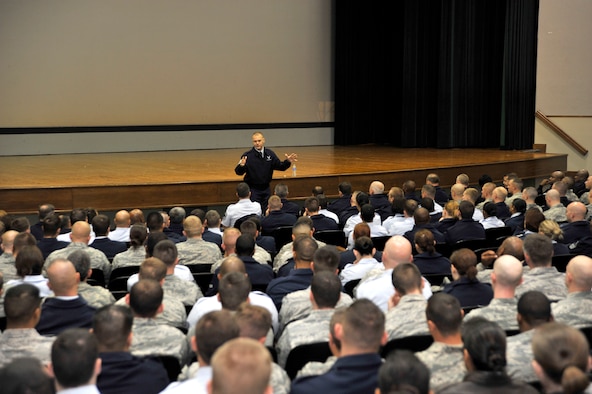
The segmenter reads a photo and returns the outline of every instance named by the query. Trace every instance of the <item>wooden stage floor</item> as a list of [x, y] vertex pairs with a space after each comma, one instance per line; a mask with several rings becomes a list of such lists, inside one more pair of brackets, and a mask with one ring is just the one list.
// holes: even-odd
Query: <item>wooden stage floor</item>
[[[80, 207], [94, 207], [100, 210], [115, 210], [123, 208], [164, 208], [178, 205], [190, 207], [228, 204], [235, 201], [235, 186], [242, 179], [234, 174], [234, 168], [245, 149], [208, 150], [120, 153], [0, 157], [0, 208], [10, 213], [33, 214], [40, 203], [53, 203], [59, 211]], [[467, 173], [474, 184], [482, 174], [488, 174], [498, 183], [506, 172], [515, 172], [525, 179], [545, 176], [557, 169], [566, 170], [567, 156], [563, 155], [489, 149], [406, 149], [375, 145], [350, 146], [270, 147], [282, 158], [284, 153], [298, 152], [297, 176], [293, 178], [291, 170], [275, 173], [273, 185], [281, 181], [289, 185], [290, 199], [302, 199], [309, 196], [314, 185], [322, 185], [329, 197], [337, 196], [337, 185], [344, 180], [351, 182], [355, 190], [367, 190], [371, 180], [381, 180], [387, 189], [395, 185], [400, 186], [405, 180], [414, 179], [420, 188], [429, 172], [438, 172], [443, 187], [451, 185], [459, 173]]]

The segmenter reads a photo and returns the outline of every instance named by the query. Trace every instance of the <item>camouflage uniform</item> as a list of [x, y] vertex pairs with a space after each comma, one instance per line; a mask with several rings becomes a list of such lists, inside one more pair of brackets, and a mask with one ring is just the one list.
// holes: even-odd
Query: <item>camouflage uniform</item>
[[427, 349], [415, 354], [430, 370], [430, 388], [435, 392], [444, 387], [451, 384], [458, 383], [462, 381], [467, 371], [464, 363], [463, 350], [463, 345], [449, 345], [439, 342], [435, 342]]
[[71, 253], [77, 250], [82, 250], [89, 255], [91, 262], [91, 269], [98, 269], [102, 270], [106, 281], [108, 283], [111, 270], [111, 264], [103, 252], [97, 249], [90, 247], [84, 243], [80, 242], [72, 242], [65, 248], [52, 252], [45, 261], [43, 269], [46, 270], [50, 262], [58, 258], [62, 258], [67, 259]]
[[507, 352], [506, 350], [507, 365], [506, 370], [509, 376], [514, 380], [527, 383], [534, 382], [539, 380], [534, 371], [532, 366], [533, 354], [531, 346], [532, 338], [534, 333], [534, 329], [532, 329], [507, 338]]
[[[279, 337], [282, 332], [284, 327], [289, 323], [306, 318], [312, 312], [312, 305], [310, 299], [310, 286], [307, 289], [296, 291], [286, 295], [283, 300], [281, 308], [279, 312], [279, 317], [280, 325], [276, 337]], [[353, 301], [351, 297], [345, 293], [341, 293], [340, 299], [335, 307], [335, 309], [349, 306]]]
[[579, 201], [586, 205], [590, 204], [589, 196], [589, 192], [585, 192], [580, 196]]
[[517, 302], [516, 298], [493, 298], [490, 303], [490, 304], [484, 307], [475, 309], [464, 316], [464, 322], [479, 316], [491, 321], [498, 323], [503, 330], [518, 330], [517, 315]]
[[[269, 264], [272, 260], [271, 255], [266, 250], [259, 246], [255, 244], [255, 249], [252, 258], [259, 263], [265, 265]], [[211, 273], [215, 273], [216, 269], [220, 267], [225, 257], [238, 256], [234, 253], [223, 257], [214, 263], [211, 268]]]
[[190, 282], [182, 279], [173, 274], [167, 274], [163, 286], [164, 292], [177, 299], [187, 306], [193, 306], [198, 298], [204, 297], [199, 287], [194, 282]]
[[112, 265], [112, 269], [131, 266], [140, 266], [142, 262], [146, 259], [146, 250], [142, 247], [135, 248], [131, 247], [127, 251], [119, 253], [114, 257]]
[[[162, 301], [163, 307], [163, 312], [159, 314], [153, 319], [159, 324], [165, 324], [172, 327], [181, 328], [187, 328], [187, 316], [185, 306], [178, 300], [169, 296], [165, 293]], [[126, 301], [125, 297], [118, 299], [115, 304], [129, 307]]]
[[[281, 267], [287, 263], [289, 259], [293, 257], [293, 242], [290, 242], [282, 247], [276, 256], [273, 262], [273, 269], [276, 273]], [[319, 248], [326, 246], [325, 242], [315, 240]]]
[[220, 249], [216, 244], [206, 241], [200, 238], [189, 238], [187, 241], [176, 244], [178, 250], [179, 264], [185, 265], [202, 264], [212, 264], [219, 260], [222, 257]]
[[429, 333], [425, 311], [427, 306], [427, 302], [424, 296], [420, 294], [410, 294], [402, 297], [397, 306], [393, 308], [386, 313], [385, 330], [387, 332], [389, 340], [416, 335], [428, 335]]
[[543, 212], [545, 219], [548, 219], [556, 221], [558, 223], [567, 222], [566, 211], [566, 207], [560, 203], [551, 207], [547, 210]]
[[526, 211], [527, 210], [528, 210], [532, 208], [538, 209], [541, 213], [543, 211], [541, 207], [535, 203], [527, 203]]
[[272, 366], [269, 384], [272, 388], [272, 392], [275, 394], [288, 394], [290, 391], [291, 382], [289, 377], [286, 371], [276, 363], [272, 363], [271, 366]]
[[285, 367], [288, 356], [291, 350], [300, 345], [309, 344], [320, 342], [328, 342], [329, 338], [329, 325], [334, 309], [312, 310], [309, 316], [304, 319], [291, 323], [283, 332], [276, 345], [278, 357], [278, 364]]
[[305, 364], [303, 368], [297, 373], [296, 378], [307, 376], [316, 376], [321, 375], [329, 371], [333, 365], [337, 360], [337, 356], [331, 356], [324, 362], [312, 361]]
[[181, 366], [184, 366], [189, 360], [190, 353], [189, 344], [184, 334], [176, 328], [164, 324], [160, 324], [153, 319], [147, 318], [134, 317], [132, 329], [132, 343], [129, 351], [134, 355], [139, 357], [150, 356], [173, 356], [177, 358]]
[[47, 365], [51, 360], [51, 347], [55, 338], [42, 336], [33, 328], [25, 329], [7, 329], [0, 337], [0, 367], [9, 363], [14, 359], [25, 357], [33, 357], [41, 361], [42, 365]]
[[579, 328], [592, 327], [592, 292], [588, 291], [583, 292], [577, 292], [569, 293], [566, 298], [556, 303], [552, 303], [552, 314], [555, 320], [579, 329]]
[[491, 269], [483, 269], [477, 273], [477, 278], [481, 283], [485, 283], [492, 284], [491, 279], [491, 273], [494, 271]]
[[3, 272], [4, 284], [10, 280], [18, 279], [20, 278], [17, 273], [15, 266], [15, 259], [12, 254], [6, 253], [2, 253], [0, 256], [0, 272]]
[[97, 309], [103, 306], [108, 305], [115, 303], [115, 299], [113, 295], [106, 289], [99, 286], [92, 286], [85, 282], [80, 282], [78, 285], [78, 294], [85, 299], [88, 304], [93, 307]]
[[567, 296], [567, 288], [565, 284], [565, 274], [558, 272], [555, 267], [536, 267], [531, 269], [523, 274], [523, 283], [516, 288], [516, 298], [519, 299], [521, 295], [528, 291], [535, 290], [539, 291], [546, 295], [551, 302], [557, 301], [563, 299]]

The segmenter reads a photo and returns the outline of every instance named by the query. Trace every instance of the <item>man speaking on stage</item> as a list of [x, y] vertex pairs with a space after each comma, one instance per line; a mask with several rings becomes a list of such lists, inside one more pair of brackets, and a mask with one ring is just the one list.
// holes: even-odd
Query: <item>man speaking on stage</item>
[[263, 212], [265, 212], [270, 194], [270, 183], [272, 179], [274, 170], [279, 170], [284, 171], [291, 167], [291, 164], [297, 160], [297, 154], [293, 153], [289, 154], [285, 154], [286, 159], [281, 161], [272, 150], [264, 147], [265, 143], [265, 138], [261, 132], [256, 132], [252, 134], [253, 148], [243, 154], [235, 169], [236, 175], [244, 175], [244, 180], [249, 186], [251, 190], [251, 200], [259, 202]]

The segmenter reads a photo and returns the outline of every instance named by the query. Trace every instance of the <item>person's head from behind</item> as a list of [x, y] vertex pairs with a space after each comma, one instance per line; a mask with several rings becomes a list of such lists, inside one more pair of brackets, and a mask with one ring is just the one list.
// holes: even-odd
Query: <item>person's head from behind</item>
[[145, 244], [148, 234], [146, 227], [142, 225], [132, 225], [130, 228], [130, 245], [135, 249], [142, 247]]
[[532, 267], [547, 267], [551, 266], [553, 251], [553, 247], [552, 240], [545, 235], [537, 234], [531, 234], [524, 238], [523, 244], [524, 256], [527, 263]]
[[466, 248], [462, 248], [453, 252], [450, 257], [451, 265], [452, 277], [456, 280], [461, 277], [465, 277], [471, 280], [475, 280], [477, 276], [477, 257], [475, 253], [470, 249]]
[[481, 317], [476, 317], [464, 323], [461, 328], [461, 335], [463, 343], [465, 364], [468, 371], [481, 371], [503, 373], [506, 365], [506, 335], [502, 328], [496, 323]]
[[196, 352], [201, 366], [209, 365], [212, 357], [217, 349], [229, 340], [239, 337], [240, 332], [239, 327], [232, 314], [228, 310], [222, 310], [209, 312], [200, 318], [195, 328], [195, 333], [192, 339], [192, 346]]
[[495, 289], [498, 285], [501, 288], [514, 289], [522, 283], [522, 277], [523, 269], [521, 261], [510, 255], [502, 255], [495, 260], [491, 277], [492, 283]]
[[183, 224], [183, 229], [184, 233], [188, 238], [197, 237], [201, 237], [203, 230], [203, 225], [201, 220], [196, 216], [191, 215], [184, 219]]
[[240, 330], [240, 337], [247, 337], [259, 341], [263, 340], [263, 342], [272, 326], [272, 320], [271, 313], [263, 307], [244, 302], [239, 307], [234, 316]]
[[550, 322], [539, 327], [534, 333], [532, 340], [533, 361], [532, 363], [534, 370], [546, 392], [581, 393], [585, 391], [589, 384], [587, 373], [590, 362], [588, 341], [581, 331], [575, 328], [555, 322]]
[[33, 285], [25, 283], [11, 287], [5, 292], [4, 309], [7, 321], [7, 328], [33, 328], [39, 320], [40, 314], [40, 308], [41, 302], [39, 289]]
[[[474, 213], [475, 207], [471, 201], [461, 201], [458, 206], [459, 206], [460, 217], [465, 220], [472, 219]], [[495, 204], [494, 207], [495, 209]]]
[[369, 237], [363, 236], [355, 240], [353, 250], [356, 258], [360, 258], [364, 256], [372, 256], [375, 252], [375, 250], [372, 239]]
[[148, 257], [152, 257], [153, 255], [155, 246], [160, 242], [168, 239], [167, 235], [163, 232], [151, 232], [147, 235], [146, 244], [145, 242], [146, 250], [146, 256]]
[[58, 335], [52, 346], [50, 370], [56, 381], [56, 388], [60, 391], [61, 389], [72, 388], [90, 384], [95, 384], [97, 375], [101, 372], [101, 361], [98, 357], [98, 345], [95, 336], [85, 329], [73, 328], [64, 331]]
[[518, 301], [517, 308], [517, 316], [518, 324], [521, 330], [524, 331], [540, 326], [545, 323], [552, 321], [553, 319], [551, 312], [551, 304], [548, 298], [541, 291], [528, 291], [521, 295]]
[[539, 234], [545, 235], [553, 241], [559, 241], [563, 240], [563, 232], [558, 224], [555, 220], [547, 219], [541, 222], [539, 226]]
[[251, 282], [247, 276], [240, 272], [232, 272], [223, 276], [220, 281], [218, 291], [218, 297], [223, 309], [226, 309], [232, 311], [236, 311], [240, 304], [248, 300], [249, 294], [251, 290]]
[[106, 236], [109, 231], [110, 221], [108, 217], [108, 216], [101, 214], [95, 216], [92, 220], [92, 224], [93, 232], [94, 230], [96, 236]]
[[367, 222], [362, 222], [355, 225], [354, 228], [352, 236], [354, 241], [361, 237], [371, 237], [371, 230]]
[[419, 270], [415, 264], [411, 263], [402, 263], [404, 264], [399, 264], [393, 269], [392, 276], [392, 282], [396, 291], [395, 296], [402, 297], [408, 294], [415, 293], [422, 290], [422, 278]]
[[120, 352], [127, 351], [131, 345], [132, 338], [131, 333], [133, 321], [133, 315], [131, 309], [125, 306], [112, 304], [104, 306], [97, 310], [93, 318], [92, 329], [98, 343], [99, 352]]
[[37, 275], [41, 274], [44, 261], [42, 253], [37, 246], [24, 246], [20, 251], [16, 257], [15, 262], [15, 267], [18, 275], [23, 278], [26, 276]]
[[293, 253], [294, 259], [297, 263], [301, 263], [308, 264], [312, 263], [314, 254], [318, 250], [318, 245], [316, 241], [311, 237], [307, 235], [300, 235], [294, 239], [293, 244]]
[[54, 382], [43, 365], [37, 358], [29, 357], [17, 358], [0, 368], [0, 382], [2, 382], [1, 392], [4, 394], [51, 394], [55, 393]]
[[541, 222], [545, 220], [544, 214], [536, 208], [530, 208], [525, 212], [524, 219], [524, 229], [533, 232], [537, 232]]
[[173, 241], [167, 240], [160, 241], [155, 245], [154, 250], [152, 256], [157, 258], [164, 262], [168, 266], [166, 267], [171, 267], [175, 265], [178, 259], [178, 252], [176, 246]]
[[430, 230], [426, 229], [421, 229], [415, 233], [414, 237], [414, 241], [416, 249], [419, 253], [427, 253], [431, 255], [436, 252], [435, 247], [436, 242], [434, 238], [433, 234]]
[[317, 214], [320, 208], [320, 203], [317, 197], [309, 197], [305, 200], [304, 205], [305, 209], [307, 213], [307, 214], [312, 216]]
[[251, 256], [254, 254], [255, 246], [255, 240], [253, 236], [248, 234], [241, 234], [236, 241], [236, 254], [239, 256]]
[[78, 292], [77, 290], [80, 277], [72, 263], [65, 259], [59, 258], [52, 261], [47, 268], [48, 286], [53, 291], [56, 296], [75, 296]]
[[429, 385], [430, 379], [430, 370], [411, 352], [407, 350], [395, 350], [387, 358], [380, 368], [378, 374], [378, 387], [377, 394], [403, 393], [414, 394], [426, 394], [430, 393]]
[[315, 273], [325, 271], [337, 273], [339, 262], [339, 253], [336, 247], [332, 245], [326, 245], [316, 250], [313, 256], [313, 262], [311, 266]]
[[83, 250], [79, 249], [74, 251], [68, 255], [68, 259], [74, 266], [77, 272], [80, 276], [80, 281], [84, 281], [88, 276], [91, 269], [91, 263], [90, 256]]
[[23, 232], [18, 234], [14, 237], [13, 246], [13, 255], [16, 257], [24, 247], [29, 246], [37, 246], [37, 242], [34, 236], [27, 232]]
[[148, 229], [151, 233], [154, 232], [160, 232], [163, 230], [164, 224], [164, 219], [160, 212], [153, 211], [148, 214], [148, 215], [146, 219], [146, 224]]
[[211, 394], [270, 394], [272, 391], [269, 381], [271, 373], [271, 357], [269, 352], [262, 344], [251, 338], [235, 338], [227, 342], [216, 350], [211, 360], [212, 372], [212, 378], [208, 385], [208, 392]]
[[159, 282], [151, 279], [141, 279], [132, 286], [130, 293], [126, 296], [130, 306], [135, 316], [145, 318], [152, 318], [162, 311], [163, 290]]
[[166, 276], [167, 268], [165, 264], [159, 259], [155, 257], [149, 257], [141, 263], [139, 271], [138, 276], [140, 280], [145, 279], [151, 279], [161, 283]]
[[347, 349], [348, 353], [355, 354], [375, 353], [386, 343], [387, 337], [385, 330], [385, 315], [373, 302], [367, 299], [358, 299], [351, 304], [346, 310], [344, 315], [342, 324], [337, 323], [335, 326], [335, 335], [341, 342], [342, 351]]
[[326, 271], [322, 272], [318, 272], [314, 274], [311, 283], [311, 301], [316, 309], [329, 309], [334, 308], [340, 298], [342, 286], [339, 277], [334, 273]]
[[53, 213], [42, 219], [42, 225], [43, 233], [44, 237], [55, 237], [59, 234], [61, 227], [61, 221], [59, 215], [55, 213]]
[[426, 309], [426, 316], [429, 329], [433, 333], [436, 329], [441, 336], [448, 337], [459, 334], [463, 318], [463, 313], [459, 302], [457, 298], [447, 293], [439, 292], [429, 298]]
[[361, 217], [364, 222], [371, 223], [374, 219], [375, 212], [374, 207], [370, 204], [365, 204], [361, 207], [360, 214]]

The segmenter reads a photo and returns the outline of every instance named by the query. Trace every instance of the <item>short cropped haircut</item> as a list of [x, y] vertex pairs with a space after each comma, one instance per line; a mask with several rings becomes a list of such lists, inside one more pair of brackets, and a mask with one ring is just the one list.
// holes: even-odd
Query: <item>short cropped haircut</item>
[[319, 201], [317, 197], [307, 197], [304, 203], [304, 207], [310, 212], [316, 212], [320, 209], [320, 205]]
[[162, 303], [163, 297], [163, 290], [159, 282], [151, 279], [142, 279], [133, 285], [129, 294], [129, 304], [134, 313], [141, 317], [154, 317]]
[[447, 293], [439, 292], [430, 297], [428, 300], [426, 311], [426, 318], [434, 323], [438, 329], [443, 335], [448, 336], [459, 332], [463, 320], [463, 316], [461, 312], [461, 307], [457, 298]]
[[59, 215], [55, 213], [52, 213], [44, 218], [42, 221], [42, 227], [44, 236], [54, 236], [58, 231], [61, 227], [61, 221]]
[[307, 262], [313, 262], [313, 257], [318, 248], [318, 244], [311, 236], [302, 235], [295, 238], [293, 244], [293, 249], [297, 256], [299, 260]]
[[176, 246], [174, 242], [169, 240], [162, 240], [157, 243], [154, 248], [153, 256], [159, 259], [165, 263], [169, 267], [173, 265], [177, 261], [178, 253]]
[[339, 253], [334, 245], [327, 245], [318, 249], [317, 249], [313, 256], [314, 268], [315, 272], [327, 271], [335, 273], [339, 264]]
[[87, 329], [73, 328], [64, 331], [58, 335], [52, 346], [51, 352], [51, 356], [53, 371], [57, 382], [65, 388], [72, 388], [87, 384], [90, 380], [94, 372], [95, 364], [98, 357], [98, 346], [96, 338]]
[[380, 368], [378, 374], [378, 385], [380, 392], [385, 394], [392, 393], [400, 393], [429, 394], [430, 370], [413, 353], [407, 350], [396, 350], [390, 354]]
[[209, 312], [202, 316], [196, 325], [195, 330], [195, 337], [199, 356], [203, 359], [205, 363], [209, 365], [212, 357], [216, 350], [225, 343], [230, 340], [239, 337], [240, 332], [239, 327], [232, 314], [228, 310], [221, 310]]
[[242, 182], [238, 184], [236, 188], [236, 192], [239, 198], [245, 198], [249, 196], [250, 190], [250, 189], [247, 183], [243, 182]]
[[371, 255], [374, 248], [374, 246], [371, 238], [369, 237], [363, 236], [358, 238], [357, 238], [354, 243], [354, 250], [365, 256], [370, 255]]
[[371, 301], [367, 299], [358, 299], [351, 304], [346, 310], [343, 322], [343, 334], [342, 341], [370, 351], [378, 351], [380, 347], [385, 327], [385, 314]]
[[127, 340], [132, 329], [133, 321], [133, 317], [131, 309], [122, 305], [111, 304], [104, 306], [97, 310], [94, 316], [92, 325], [93, 329], [93, 333], [96, 337], [102, 351], [123, 351], [127, 343]]
[[166, 276], [167, 266], [161, 260], [155, 257], [150, 257], [145, 260], [140, 264], [139, 273], [138, 275], [139, 279], [150, 279], [155, 280], [158, 282], [162, 281]]
[[422, 279], [420, 271], [415, 264], [409, 263], [402, 263], [404, 264], [399, 264], [393, 269], [392, 276], [392, 283], [397, 292], [402, 296], [414, 290], [421, 289], [422, 287]]
[[461, 216], [462, 219], [472, 219], [475, 210], [475, 206], [474, 205], [471, 201], [468, 201], [464, 200], [466, 201], [461, 201], [458, 206]]
[[350, 195], [352, 192], [352, 187], [351, 183], [344, 181], [345, 182], [341, 182], [338, 186], [339, 191], [344, 195]]
[[110, 222], [108, 216], [101, 214], [95, 216], [92, 220], [92, 225], [94, 233], [95, 231], [96, 236], [106, 236], [109, 230]]
[[91, 268], [91, 261], [90, 257], [87, 252], [81, 249], [77, 249], [79, 250], [75, 250], [68, 255], [68, 259], [74, 266], [76, 270], [80, 276], [80, 281], [84, 281], [87, 277], [88, 273]]
[[241, 234], [237, 239], [236, 244], [236, 254], [239, 256], [252, 256], [254, 252], [255, 246], [255, 240], [253, 236], [245, 234]]
[[221, 304], [224, 309], [232, 310], [233, 311], [237, 309], [241, 303], [247, 300], [251, 289], [251, 283], [249, 279], [245, 274], [238, 272], [230, 272], [222, 277], [220, 281], [218, 290]]
[[272, 320], [271, 313], [266, 308], [246, 302], [244, 302], [239, 307], [235, 315], [234, 316], [240, 329], [240, 336], [259, 340], [267, 335], [272, 326]]
[[153, 255], [156, 244], [164, 240], [168, 240], [168, 239], [167, 235], [163, 232], [157, 231], [159, 232], [150, 232], [147, 237], [146, 242], [146, 251], [147, 257], [152, 257]]
[[551, 264], [553, 253], [553, 247], [552, 240], [545, 235], [537, 234], [530, 234], [523, 240], [523, 245], [524, 253], [529, 256], [532, 264], [537, 267], [547, 266]]
[[517, 310], [522, 317], [532, 328], [551, 320], [551, 304], [546, 295], [539, 291], [527, 291], [518, 299]]
[[160, 231], [164, 223], [164, 220], [160, 212], [159, 212], [154, 211], [149, 213], [146, 219], [147, 228], [151, 231], [149, 232]]
[[36, 309], [40, 307], [41, 302], [39, 289], [35, 286], [26, 283], [9, 288], [6, 292], [4, 302], [4, 309], [7, 320], [13, 323], [21, 324], [29, 321]]
[[339, 277], [334, 273], [325, 271], [323, 272], [314, 273], [311, 283], [311, 289], [315, 302], [319, 308], [334, 308], [340, 298], [342, 286]]

